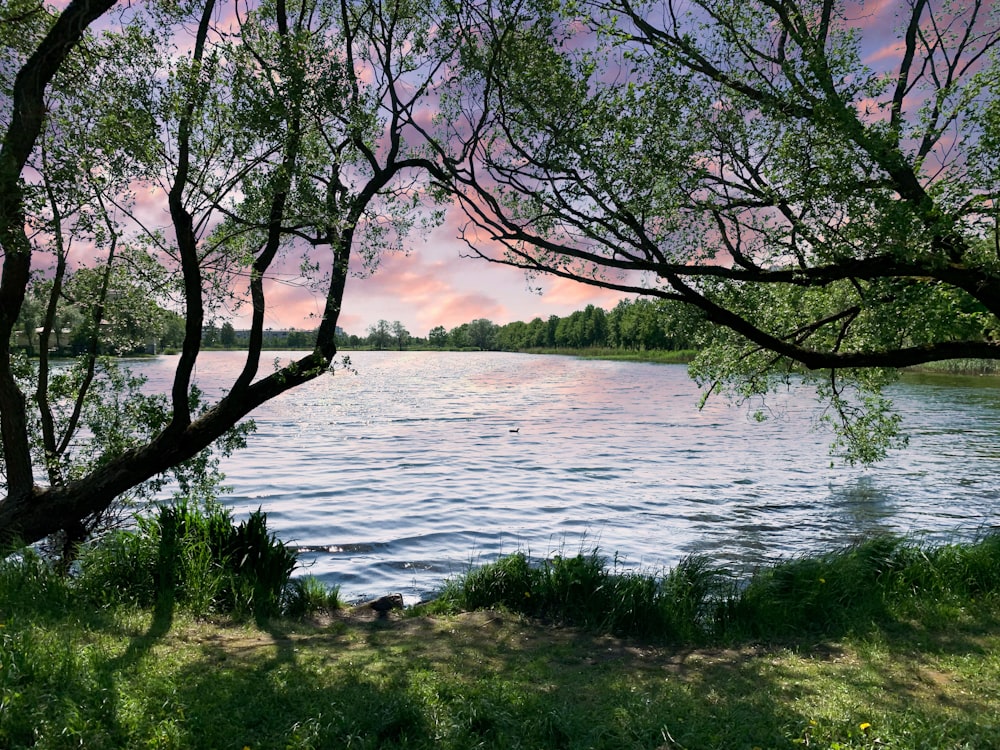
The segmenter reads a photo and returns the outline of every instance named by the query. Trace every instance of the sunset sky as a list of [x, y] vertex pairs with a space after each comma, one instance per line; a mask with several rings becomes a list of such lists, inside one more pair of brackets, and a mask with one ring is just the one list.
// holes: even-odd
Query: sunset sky
[[[553, 315], [565, 316], [590, 304], [610, 308], [623, 296], [619, 293], [555, 278], [533, 279], [531, 286], [543, 288], [542, 294], [531, 291], [522, 271], [462, 256], [469, 248], [456, 239], [457, 227], [448, 222], [424, 237], [412, 237], [408, 255], [397, 254], [385, 256], [375, 273], [366, 277], [349, 279], [339, 325], [349, 333], [364, 335], [368, 327], [380, 319], [401, 321], [412, 335], [425, 337], [431, 328], [441, 325], [448, 329], [484, 316], [499, 324]], [[271, 290], [267, 326], [275, 328], [313, 328], [319, 323], [315, 316], [322, 312], [323, 299], [305, 289], [287, 286]]]
[[[609, 309], [622, 298], [622, 294], [556, 278], [534, 278], [529, 286], [542, 288], [542, 294], [530, 290], [523, 272], [464, 256], [470, 250], [458, 239], [460, 218], [456, 210], [443, 225], [423, 236], [413, 236], [408, 243], [409, 254], [385, 256], [375, 273], [365, 278], [350, 278], [339, 324], [349, 333], [364, 335], [368, 327], [380, 319], [401, 321], [413, 336], [425, 336], [432, 327], [441, 325], [449, 329], [482, 316], [499, 324], [553, 315], [565, 316], [591, 303]], [[900, 20], [896, 15], [901, 3], [892, 0], [877, 0], [847, 9], [852, 22], [864, 30], [862, 43], [866, 62], [876, 69], [893, 70], [898, 62], [899, 49], [896, 33]], [[315, 316], [322, 310], [322, 299], [304, 289], [288, 286], [271, 291], [267, 326], [275, 328], [312, 328], [319, 324]]]
[[[362, 335], [380, 319], [402, 322], [412, 335], [424, 337], [431, 328], [440, 325], [448, 329], [483, 316], [501, 325], [515, 320], [530, 321], [533, 317], [565, 316], [590, 304], [610, 309], [624, 296], [619, 293], [556, 278], [533, 278], [530, 285], [521, 271], [465, 256], [471, 251], [458, 238], [463, 217], [457, 209], [448, 214], [444, 223], [429, 232], [413, 234], [406, 243], [408, 253], [385, 255], [375, 273], [362, 277], [353, 276], [349, 280], [339, 323], [347, 332]], [[847, 13], [853, 24], [864, 30], [862, 42], [866, 62], [877, 70], [892, 71], [898, 66], [899, 48], [896, 34], [899, 23], [898, 9], [905, 4], [896, 0], [878, 0], [848, 7]], [[321, 294], [294, 283], [270, 284], [265, 327], [311, 329], [317, 327], [324, 302]], [[163, 194], [139, 195], [139, 210], [152, 226], [168, 227], [169, 221]], [[224, 310], [220, 319], [228, 318], [239, 328], [249, 323], [242, 311], [227, 314]], [[290, 258], [284, 280], [294, 279], [297, 261]]]

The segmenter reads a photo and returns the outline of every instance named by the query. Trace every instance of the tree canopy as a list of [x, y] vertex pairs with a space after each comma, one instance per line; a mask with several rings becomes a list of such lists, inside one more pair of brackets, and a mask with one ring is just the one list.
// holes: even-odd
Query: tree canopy
[[840, 432], [837, 447], [850, 459], [875, 460], [894, 442], [895, 422], [880, 391], [898, 368], [949, 358], [1000, 358], [1000, 8], [988, 2], [942, 3], [914, 0], [899, 3], [895, 36], [885, 40], [885, 22], [873, 24], [865, 5], [831, 0], [651, 0], [575, 0], [551, 4], [520, 0], [464, 3], [455, 33], [465, 34], [466, 75], [451, 101], [449, 162], [468, 220], [466, 239], [473, 253], [496, 263], [689, 304], [718, 326], [714, 337], [693, 366], [694, 375], [710, 390], [725, 389], [742, 398], [766, 392], [794, 372], [814, 382]]
[[[814, 381], [841, 427], [841, 446], [849, 458], [876, 459], [892, 442], [895, 424], [879, 391], [895, 368], [951, 357], [1000, 358], [1000, 10], [981, 0], [962, 3], [902, 2], [896, 40], [876, 51], [863, 6], [827, 0], [441, 0], [311, 0], [71, 1], [59, 12], [31, 0], [8, 0], [0, 10], [0, 251], [0, 444], [2, 448], [0, 543], [31, 542], [62, 530], [72, 537], [124, 493], [152, 491], [172, 471], [181, 482], [199, 482], [210, 462], [206, 449], [238, 445], [247, 430], [238, 426], [258, 405], [329, 370], [336, 354], [336, 328], [352, 258], [372, 269], [381, 253], [403, 248], [408, 231], [441, 215], [424, 198], [456, 202], [469, 219], [464, 236], [474, 254], [495, 262], [687, 305], [716, 326], [693, 371], [706, 386], [749, 398], [796, 374]], [[275, 287], [289, 280], [309, 286], [322, 302], [314, 349], [295, 361], [262, 367], [264, 326]], [[165, 309], [184, 325], [176, 369], [167, 391], [154, 395], [100, 353], [109, 333], [125, 347]], [[245, 360], [222, 397], [208, 401], [193, 377], [205, 336], [222, 314], [242, 307], [251, 321]], [[71, 318], [80, 333], [77, 364], [57, 372], [48, 358]], [[30, 359], [12, 345], [27, 319], [37, 322], [38, 358]], [[497, 333], [487, 321], [472, 321], [465, 332], [471, 346], [492, 347]], [[597, 335], [565, 325], [566, 337]]]
[[[2, 140], [0, 147], [0, 248], [3, 254], [0, 317], [0, 412], [3, 496], [0, 500], [0, 543], [31, 542], [60, 531], [76, 537], [122, 493], [156, 489], [170, 471], [182, 480], [204, 476], [208, 448], [221, 439], [223, 450], [241, 442], [241, 421], [262, 402], [328, 371], [336, 353], [335, 332], [352, 256], [371, 268], [381, 253], [399, 248], [408, 230], [421, 220], [421, 175], [431, 163], [417, 149], [422, 138], [409, 126], [454, 46], [431, 42], [432, 19], [425, 4], [399, 0], [387, 3], [291, 0], [118, 3], [113, 0], [72, 0], [62, 11], [46, 10], [35, 0], [13, 0], [0, 9]], [[168, 309], [183, 316], [183, 343], [169, 390], [154, 395], [100, 353], [100, 336], [146, 309]], [[314, 349], [296, 361], [262, 367], [261, 351], [271, 291], [288, 276], [312, 287], [323, 303]], [[207, 401], [193, 377], [206, 330], [215, 330], [216, 313], [244, 306], [252, 322], [246, 358], [221, 399]], [[77, 364], [56, 372], [47, 356], [68, 308], [89, 322]], [[28, 359], [11, 346], [23, 310], [30, 302], [39, 321], [39, 359]]]

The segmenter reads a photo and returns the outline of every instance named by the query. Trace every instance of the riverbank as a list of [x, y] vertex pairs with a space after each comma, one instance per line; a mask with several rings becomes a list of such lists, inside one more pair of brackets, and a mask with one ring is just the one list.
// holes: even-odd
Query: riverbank
[[[579, 349], [557, 348], [534, 348], [520, 351], [521, 353], [571, 356], [586, 359], [645, 362], [667, 364], [688, 364], [698, 355], [698, 350], [665, 351], [661, 350], [627, 350], [607, 348], [589, 348]], [[961, 359], [929, 363], [904, 369], [904, 374], [914, 375], [1000, 378], [1000, 362], [978, 359]]]
[[981, 359], [959, 359], [934, 362], [905, 369], [905, 372], [929, 374], [938, 374], [962, 376], [1000, 376], [1000, 362]]
[[[554, 625], [554, 618], [531, 618], [508, 609], [447, 612], [447, 601], [403, 612], [378, 613], [369, 608], [315, 612], [306, 619], [263, 619], [253, 622], [195, 613], [162, 600], [156, 608], [88, 604], [70, 582], [50, 576], [41, 566], [7, 560], [0, 567], [0, 745], [6, 748], [397, 748], [736, 748], [984, 748], [1000, 746], [1000, 599], [996, 587], [997, 539], [988, 537], [978, 544], [949, 546], [912, 555], [897, 544], [908, 564], [872, 583], [858, 575], [865, 545], [820, 558], [802, 558], [761, 572], [758, 605], [775, 611], [754, 638], [734, 638], [707, 646], [608, 635], [596, 629]], [[772, 627], [793, 619], [789, 602], [801, 602], [794, 615], [813, 612], [807, 634], [791, 636]], [[866, 605], [881, 601], [877, 616]]]

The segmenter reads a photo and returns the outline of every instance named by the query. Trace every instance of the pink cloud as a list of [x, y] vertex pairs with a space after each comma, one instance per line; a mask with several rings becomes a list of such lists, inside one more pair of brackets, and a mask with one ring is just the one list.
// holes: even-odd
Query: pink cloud
[[134, 192], [134, 203], [132, 210], [135, 217], [149, 230], [166, 229], [168, 237], [173, 235], [170, 230], [172, 225], [168, 205], [166, 192], [159, 185], [142, 183], [135, 183], [131, 187]]
[[[267, 300], [267, 311], [265, 315], [265, 327], [310, 329], [319, 326], [325, 305], [324, 290], [316, 290], [297, 283], [290, 283], [286, 281], [271, 281], [264, 286]], [[249, 316], [249, 308], [245, 308], [242, 313]]]
[[897, 39], [893, 40], [875, 49], [864, 57], [865, 64], [878, 68], [878, 63], [885, 61], [890, 61], [894, 62], [898, 61], [904, 50], [904, 46], [902, 42]]
[[[503, 319], [507, 313], [505, 306], [489, 295], [481, 294], [467, 294], [453, 293], [439, 300], [419, 316], [428, 330], [435, 325], [441, 325], [449, 329], [479, 318], [485, 318], [495, 321]], [[426, 335], [425, 331], [419, 335]]]
[[574, 310], [590, 304], [604, 307], [613, 306], [624, 297], [629, 296], [617, 291], [606, 289], [562, 278], [556, 278], [547, 284], [543, 297], [545, 303], [557, 305], [575, 305]]
[[369, 293], [391, 295], [405, 302], [419, 302], [447, 292], [450, 286], [443, 277], [448, 272], [443, 263], [436, 262], [428, 263], [416, 253], [406, 255], [390, 255], [383, 258], [374, 274], [363, 280], [365, 288]]
[[356, 332], [360, 336], [360, 332], [364, 330], [364, 322], [360, 315], [352, 314], [342, 313], [337, 324], [346, 331], [351, 332]]
[[383, 260], [376, 272], [368, 278], [350, 280], [346, 308], [350, 308], [361, 297], [360, 305], [371, 307], [376, 300], [381, 300], [376, 318], [402, 318], [415, 335], [425, 335], [430, 328], [439, 325], [450, 328], [480, 317], [494, 318], [505, 313], [505, 307], [493, 296], [478, 289], [481, 285], [465, 283], [456, 273], [458, 269], [455, 263], [433, 257], [442, 253], [439, 245], [406, 255], [390, 256]]

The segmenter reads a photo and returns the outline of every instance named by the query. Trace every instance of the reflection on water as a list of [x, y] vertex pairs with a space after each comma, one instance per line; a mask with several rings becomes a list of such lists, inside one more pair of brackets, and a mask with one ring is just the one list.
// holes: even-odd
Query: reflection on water
[[[995, 524], [1000, 487], [996, 463], [1000, 428], [1000, 390], [944, 383], [900, 383], [892, 392], [911, 437], [910, 447], [870, 470], [830, 465], [823, 433], [812, 429], [817, 415], [813, 402], [792, 392], [769, 400], [773, 418], [762, 424], [718, 399], [698, 412], [697, 393], [683, 367], [510, 354], [361, 352], [350, 354], [357, 375], [340, 371], [268, 403], [254, 415], [259, 428], [248, 448], [223, 465], [234, 492], [227, 500], [241, 514], [262, 506], [280, 537], [300, 547], [308, 572], [340, 585], [348, 598], [401, 590], [411, 602], [436, 590], [445, 578], [506, 552], [522, 549], [538, 556], [598, 547], [629, 567], [656, 571], [691, 553], [707, 553], [724, 564], [739, 567], [839, 545], [876, 530], [953, 534]], [[237, 353], [209, 353], [199, 365], [198, 382], [207, 392], [221, 387], [220, 375], [237, 369]], [[174, 358], [166, 357], [140, 365], [153, 382], [168, 377]]]

